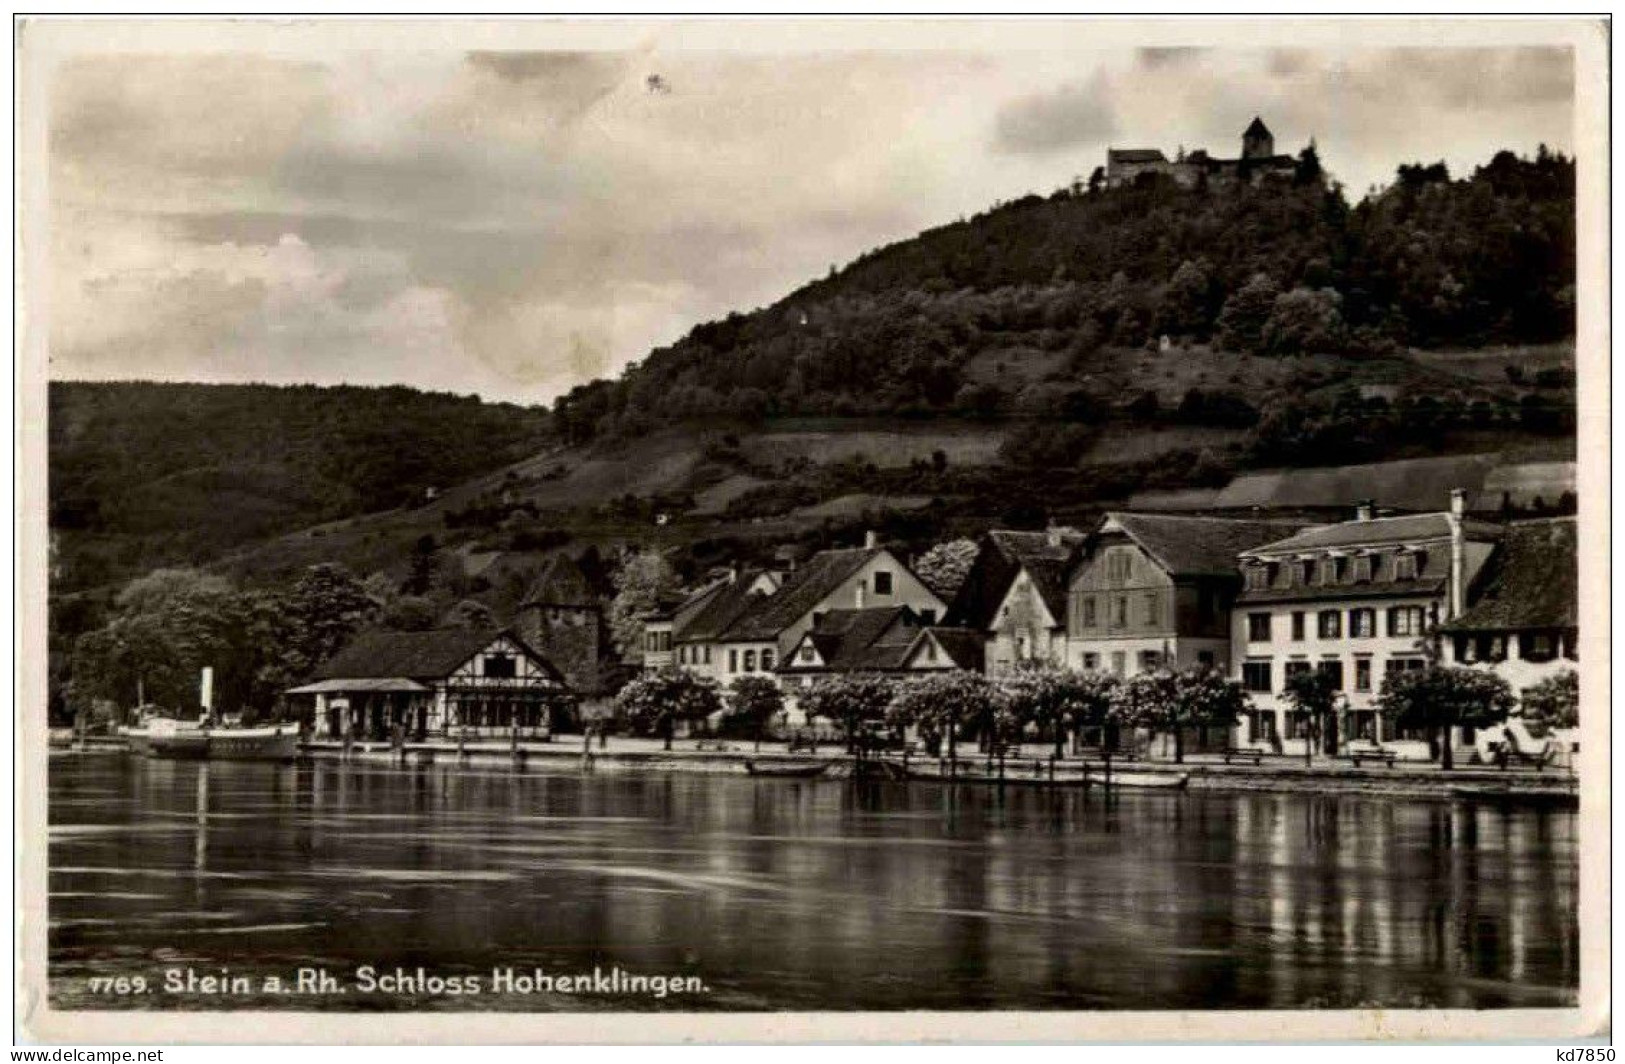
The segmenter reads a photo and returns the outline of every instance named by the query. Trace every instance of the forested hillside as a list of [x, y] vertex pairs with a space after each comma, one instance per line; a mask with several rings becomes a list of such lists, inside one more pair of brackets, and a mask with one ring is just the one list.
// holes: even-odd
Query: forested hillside
[[179, 384], [52, 382], [49, 393], [50, 525], [56, 536], [53, 592], [64, 593], [121, 579], [164, 563], [196, 560], [264, 536], [356, 514], [424, 501], [427, 489], [447, 487], [537, 451], [548, 439], [549, 418], [543, 410], [404, 388], [225, 386]]
[[1069, 417], [1069, 404], [1132, 400], [1099, 387], [1099, 359], [1169, 340], [1273, 357], [1318, 353], [1370, 359], [1400, 350], [1540, 343], [1572, 337], [1574, 317], [1574, 168], [1572, 160], [1543, 150], [1531, 161], [1503, 151], [1463, 180], [1452, 179], [1442, 164], [1401, 166], [1391, 186], [1351, 207], [1308, 149], [1291, 183], [1185, 190], [1164, 179], [1116, 190], [1078, 186], [1020, 200], [871, 253], [765, 309], [703, 324], [612, 380], [580, 386], [554, 405], [560, 429], [570, 442], [637, 434], [654, 427], [719, 416], [751, 420], [769, 416], [938, 415]]

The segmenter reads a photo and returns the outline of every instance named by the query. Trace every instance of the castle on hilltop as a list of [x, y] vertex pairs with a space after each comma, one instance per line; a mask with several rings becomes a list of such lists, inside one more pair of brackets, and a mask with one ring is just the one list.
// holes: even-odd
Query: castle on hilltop
[[1295, 163], [1291, 155], [1276, 155], [1273, 134], [1256, 115], [1243, 134], [1241, 157], [1234, 159], [1213, 158], [1202, 148], [1186, 153], [1182, 148], [1174, 160], [1169, 160], [1160, 149], [1108, 149], [1105, 178], [1108, 189], [1132, 184], [1146, 174], [1166, 175], [1185, 188], [1243, 182], [1254, 183], [1271, 178], [1293, 176]]

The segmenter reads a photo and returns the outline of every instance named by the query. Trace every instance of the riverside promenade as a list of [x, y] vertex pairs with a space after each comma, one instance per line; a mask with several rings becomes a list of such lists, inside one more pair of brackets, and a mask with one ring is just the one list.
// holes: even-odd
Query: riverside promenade
[[[319, 760], [351, 760], [419, 766], [464, 764], [515, 769], [746, 774], [746, 761], [768, 768], [828, 764], [827, 778], [850, 777], [855, 760], [838, 741], [791, 752], [782, 741], [757, 744], [749, 740], [675, 739], [669, 751], [661, 739], [610, 737], [607, 742], [560, 735], [549, 741], [470, 740], [465, 743], [442, 739], [408, 743], [313, 741], [302, 744], [302, 755]], [[1110, 771], [1137, 776], [1185, 776], [1190, 790], [1355, 794], [1444, 800], [1466, 798], [1571, 804], [1578, 801], [1578, 776], [1570, 769], [1552, 766], [1541, 770], [1460, 764], [1447, 773], [1435, 763], [1355, 764], [1343, 757], [1266, 757], [1258, 763], [1226, 763], [1221, 754], [1190, 753], [1183, 761], [1113, 758]], [[1031, 743], [999, 760], [965, 746], [955, 761], [911, 754], [907, 764], [967, 784], [998, 784], [1037, 787], [1105, 783], [1107, 764], [1098, 754], [1053, 758], [1047, 744]], [[901, 754], [887, 754], [880, 760], [896, 768], [905, 765]]]

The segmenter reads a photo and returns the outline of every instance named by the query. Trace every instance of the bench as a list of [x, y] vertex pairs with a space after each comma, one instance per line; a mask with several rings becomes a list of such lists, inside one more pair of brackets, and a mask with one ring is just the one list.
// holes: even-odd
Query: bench
[[1254, 765], [1260, 764], [1264, 756], [1278, 756], [1272, 751], [1268, 751], [1258, 748], [1226, 748], [1223, 752], [1224, 763], [1230, 764], [1233, 758], [1250, 759]]
[[1362, 761], [1382, 761], [1385, 767], [1392, 768], [1397, 760], [1397, 755], [1394, 751], [1383, 750], [1365, 749], [1360, 751], [1350, 750], [1347, 755], [1354, 767], [1360, 767]]

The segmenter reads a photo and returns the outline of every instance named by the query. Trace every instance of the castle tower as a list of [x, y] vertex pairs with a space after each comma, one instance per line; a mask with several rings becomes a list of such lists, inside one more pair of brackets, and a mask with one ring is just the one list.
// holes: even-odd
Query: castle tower
[[1242, 159], [1249, 160], [1270, 158], [1275, 155], [1273, 135], [1259, 117], [1255, 116], [1251, 123], [1244, 132], [1242, 140]]
[[609, 650], [601, 604], [580, 567], [569, 556], [558, 552], [547, 559], [512, 621], [515, 631], [528, 645], [555, 664], [573, 690], [591, 699], [602, 691], [601, 665]]

